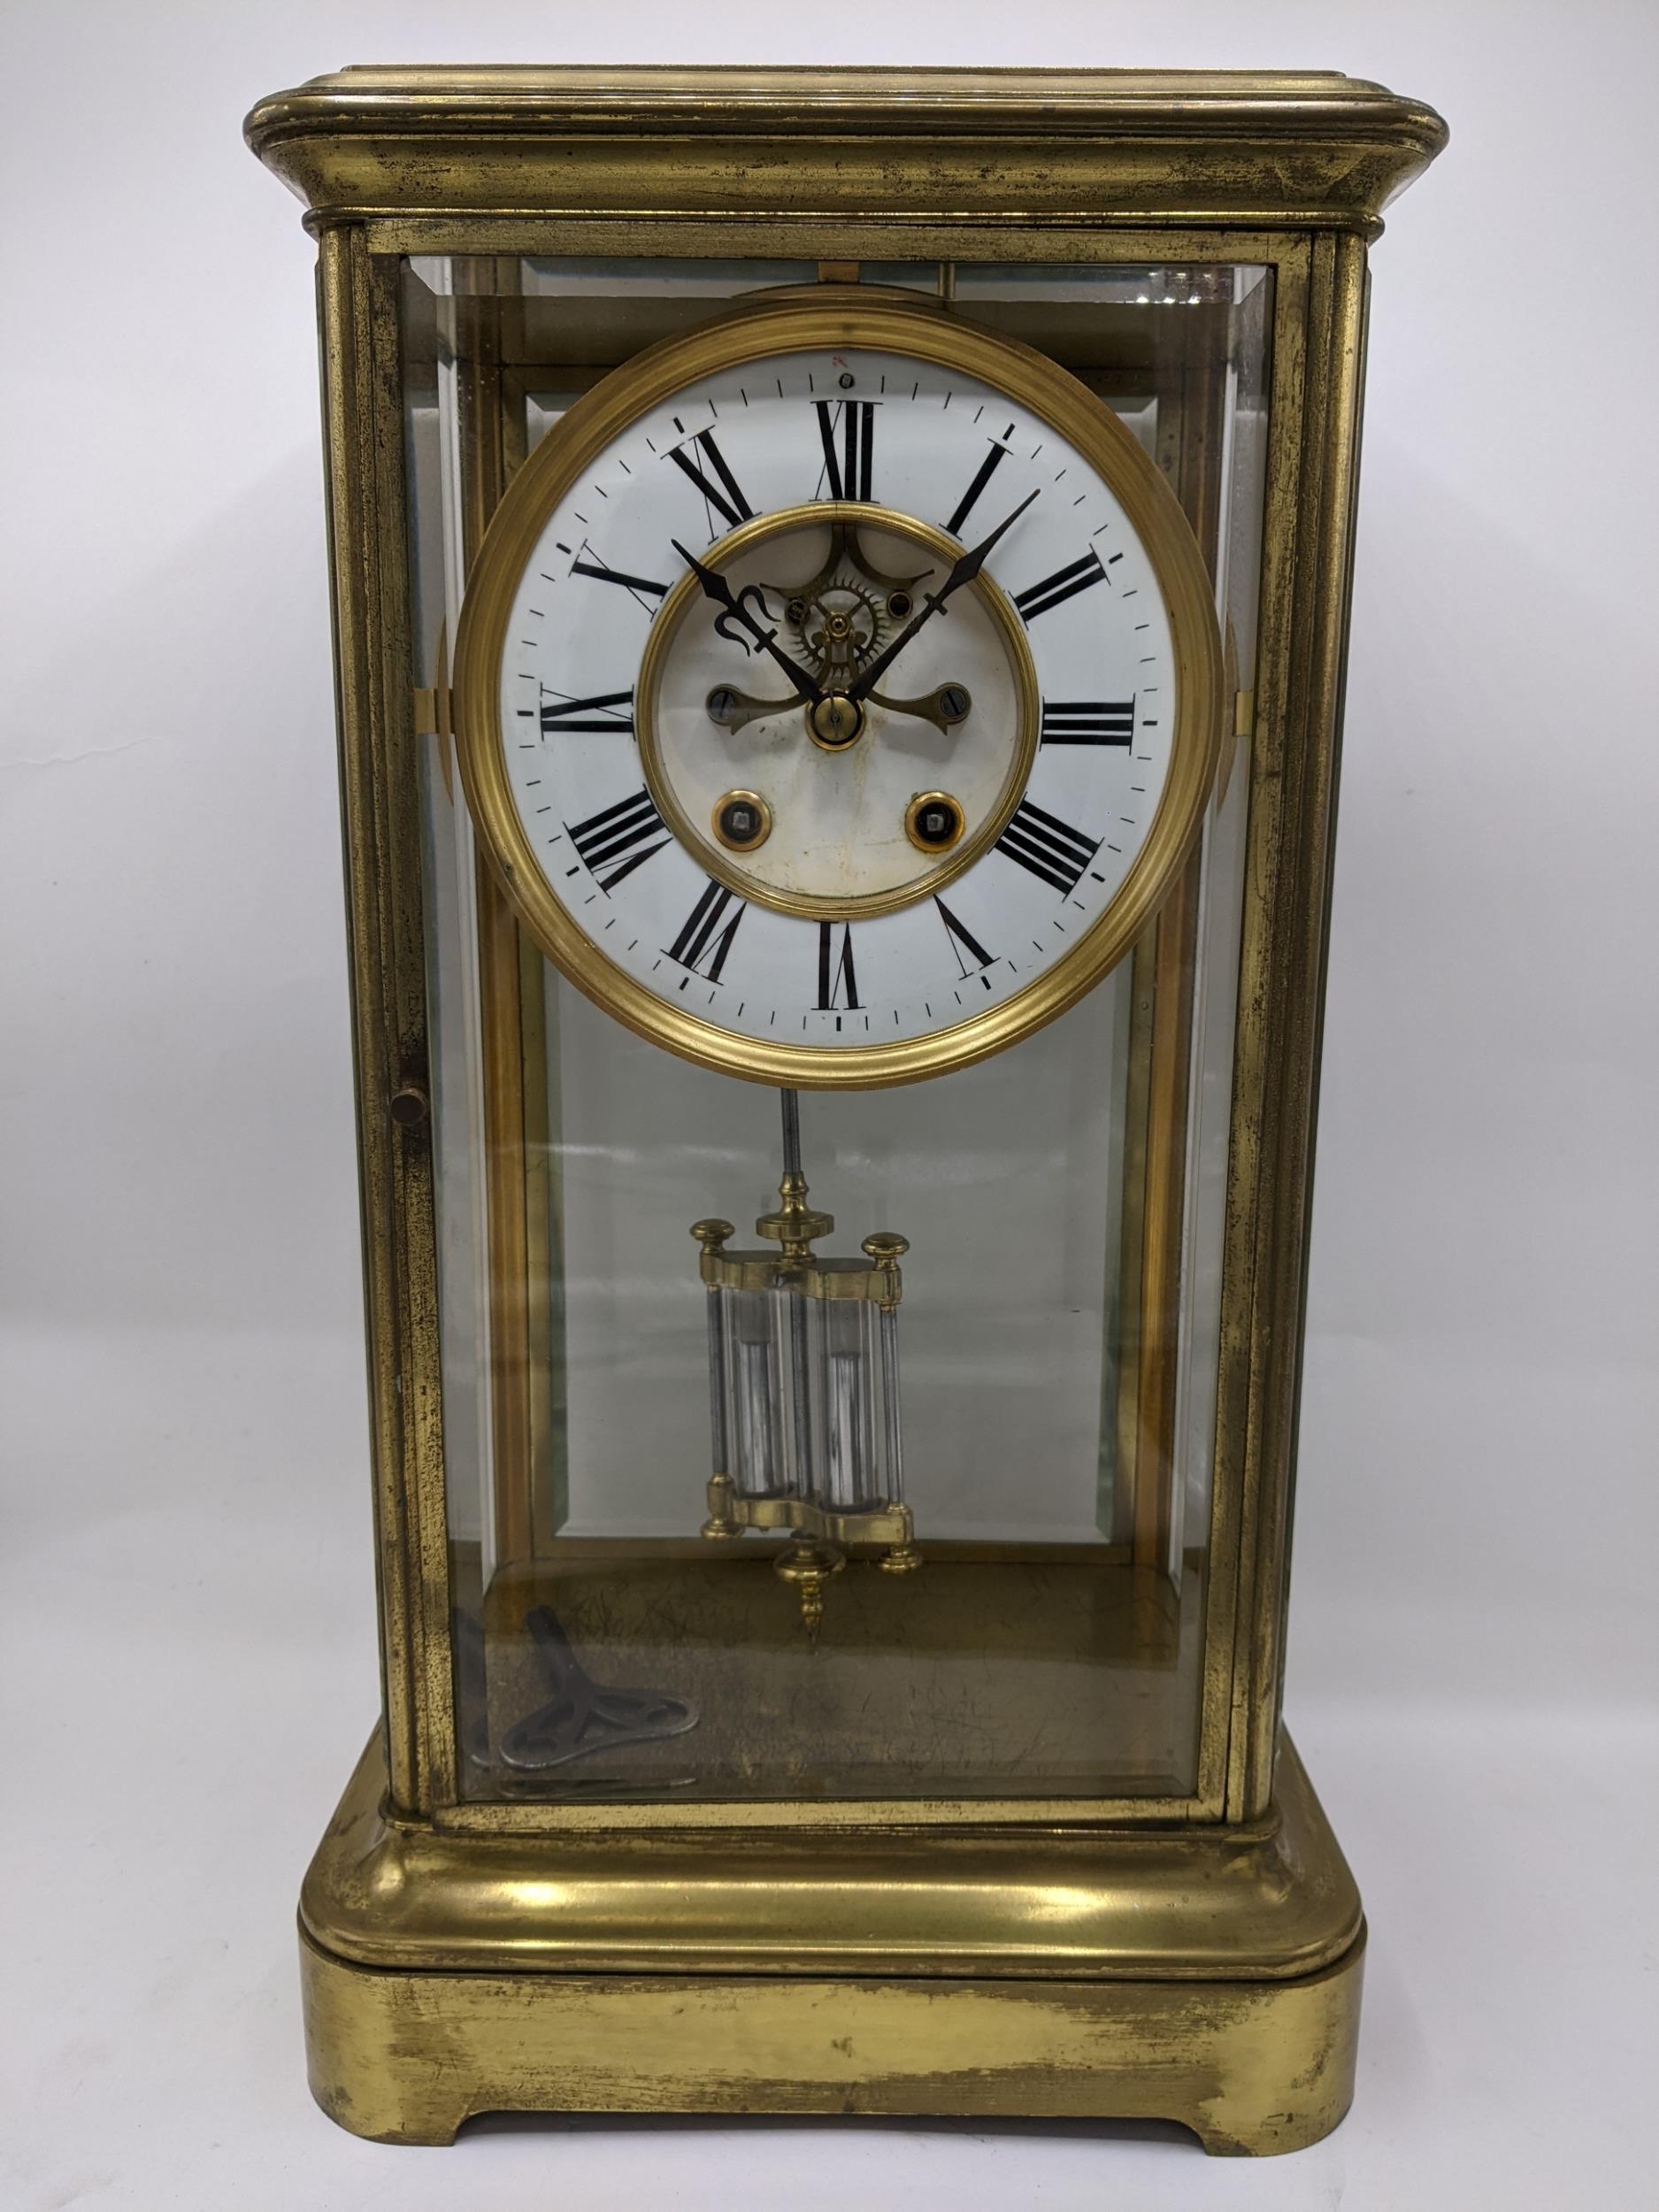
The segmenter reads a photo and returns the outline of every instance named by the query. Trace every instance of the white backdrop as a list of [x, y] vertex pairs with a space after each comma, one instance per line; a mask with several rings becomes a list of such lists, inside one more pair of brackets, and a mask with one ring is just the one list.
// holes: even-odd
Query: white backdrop
[[[380, 2207], [516, 2200], [934, 2204], [1527, 2207], [1650, 2201], [1654, 1924], [1656, 1197], [1655, 448], [1651, 125], [1659, 20], [1642, 2], [1339, 9], [1302, 0], [1187, 0], [1180, 8], [849, 0], [831, 15], [731, 0], [719, 10], [335, 0], [246, 6], [13, 0], [4, 22], [4, 702], [0, 721], [0, 1161], [4, 1161], [4, 1711], [9, 1779], [0, 1832], [0, 2200], [8, 2207]], [[310, 266], [297, 208], [239, 145], [239, 118], [257, 96], [348, 60], [675, 59], [1347, 67], [1440, 106], [1452, 149], [1394, 211], [1379, 250], [1310, 1310], [1289, 1715], [1366, 1891], [1374, 1931], [1358, 2105], [1336, 2137], [1292, 2162], [1216, 2166], [1175, 2131], [492, 2124], [443, 2154], [364, 2147], [325, 2123], [303, 2093], [289, 1912], [299, 1874], [375, 1708], [354, 1185]]]

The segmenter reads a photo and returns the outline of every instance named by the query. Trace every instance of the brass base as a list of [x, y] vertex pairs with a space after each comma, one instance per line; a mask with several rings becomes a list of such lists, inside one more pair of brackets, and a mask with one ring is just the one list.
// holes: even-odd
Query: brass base
[[[1031, 1878], [1009, 1895], [1008, 1949], [996, 1973], [804, 1972], [780, 1954], [771, 1971], [552, 1971], [497, 1963], [522, 1951], [506, 1925], [483, 1931], [465, 1896], [493, 1855], [503, 1881], [517, 1868], [520, 1911], [547, 1916], [526, 1946], [529, 1955], [594, 1941], [589, 1927], [550, 1932], [553, 1920], [593, 1912], [576, 1884], [549, 1878], [539, 1909], [524, 1878], [530, 1858], [564, 1859], [567, 1846], [476, 1833], [434, 1838], [425, 1862], [414, 1832], [378, 1818], [379, 1752], [366, 1755], [313, 1865], [301, 1909], [303, 1998], [311, 2088], [325, 2110], [349, 2131], [380, 2141], [447, 2144], [467, 2117], [488, 2110], [1156, 2118], [1189, 2126], [1210, 2154], [1271, 2154], [1307, 2147], [1338, 2124], [1351, 2098], [1365, 1937], [1348, 1870], [1289, 1745], [1281, 1753], [1279, 1817], [1261, 1829], [1094, 1837], [1093, 1879], [1127, 1929], [1138, 1909], [1136, 1870], [1162, 1849], [1185, 1861], [1186, 1939], [1114, 1973], [1105, 1950], [1079, 1946], [1071, 1970], [1040, 1970], [1054, 1955], [1040, 1930], [1020, 1948]], [[1302, 1893], [1279, 1893], [1279, 1939], [1260, 1924], [1253, 1958], [1236, 1947], [1223, 1973], [1208, 1957], [1239, 1889], [1272, 1890], [1271, 1866]], [[442, 1899], [411, 1897], [393, 1873], [460, 1862], [453, 1926]], [[1287, 1972], [1286, 1943], [1304, 1957], [1316, 1923], [1330, 1930], [1354, 1912], [1342, 1947], [1314, 1971]], [[380, 1955], [365, 1963], [318, 1938], [326, 1920], [346, 1945]], [[613, 1886], [605, 1946], [622, 1941]], [[663, 1836], [671, 1886], [683, 1853]], [[685, 1956], [664, 1924], [661, 1962]], [[480, 1970], [455, 1970], [463, 1954]]]

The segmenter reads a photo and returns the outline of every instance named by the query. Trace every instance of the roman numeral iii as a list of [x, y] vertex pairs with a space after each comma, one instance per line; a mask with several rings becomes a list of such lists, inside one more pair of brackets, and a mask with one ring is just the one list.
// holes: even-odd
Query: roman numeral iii
[[747, 904], [726, 887], [710, 879], [668, 952], [668, 956], [711, 982], [718, 983], [737, 930]]
[[683, 446], [671, 449], [667, 456], [695, 485], [710, 508], [719, 514], [730, 526], [752, 517], [751, 509], [710, 431], [703, 431], [693, 440], [718, 480], [718, 486], [693, 457], [688, 455]]
[[632, 733], [634, 727], [633, 710], [634, 692], [630, 689], [584, 699], [549, 699], [544, 692], [540, 710], [540, 726], [544, 735], [560, 732]]
[[1044, 744], [1082, 744], [1100, 746], [1129, 747], [1133, 741], [1135, 702], [1133, 697], [1125, 702], [1078, 701], [1044, 701], [1041, 711], [1041, 740]]
[[1026, 800], [1019, 805], [995, 848], [1064, 895], [1071, 894], [1101, 843]]
[[818, 985], [817, 1004], [820, 1010], [859, 1010], [861, 1004], [857, 994], [850, 924], [841, 924], [839, 954], [835, 949], [835, 926], [826, 920], [819, 923], [818, 968]]
[[608, 895], [639, 866], [672, 841], [644, 786], [640, 790], [578, 825], [565, 825], [573, 845], [602, 890]]
[[1105, 580], [1105, 571], [1093, 549], [1084, 557], [1016, 595], [1014, 603], [1027, 626], [1039, 616]]
[[[830, 500], [871, 500], [873, 433], [876, 409], [874, 403], [850, 401], [839, 403], [821, 400], [814, 403], [823, 449], [824, 469], [819, 486], [828, 485], [826, 495]], [[836, 430], [841, 432], [841, 452], [838, 457]]]

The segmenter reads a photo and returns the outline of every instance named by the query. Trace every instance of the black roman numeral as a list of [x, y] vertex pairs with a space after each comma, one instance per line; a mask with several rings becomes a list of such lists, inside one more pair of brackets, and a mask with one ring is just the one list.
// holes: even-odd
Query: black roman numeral
[[603, 891], [608, 894], [652, 855], [672, 841], [646, 788], [642, 788], [578, 825], [565, 825], [575, 849]]
[[945, 526], [949, 534], [958, 535], [970, 513], [1008, 449], [1005, 446], [992, 443], [980, 466]]
[[1125, 702], [1079, 701], [1043, 703], [1041, 712], [1041, 740], [1046, 744], [1079, 744], [1129, 747], [1133, 741], [1135, 702], [1133, 697]]
[[[873, 402], [850, 401], [838, 403], [822, 400], [815, 402], [824, 456], [824, 472], [819, 480], [819, 495], [835, 501], [852, 500], [869, 501], [872, 497], [873, 431], [876, 409]], [[837, 411], [843, 450], [838, 457], [835, 436]]]
[[1025, 799], [1016, 810], [995, 848], [1064, 895], [1070, 895], [1099, 848], [1100, 840], [1093, 840]]
[[963, 979], [988, 968], [998, 958], [983, 947], [940, 897], [935, 895], [934, 902], [946, 929], [952, 950], [956, 954]]
[[548, 698], [544, 687], [540, 710], [540, 726], [544, 735], [560, 732], [632, 733], [634, 726], [633, 707], [634, 692], [631, 689], [583, 699]]
[[667, 456], [696, 486], [710, 508], [719, 513], [731, 526], [752, 517], [751, 509], [710, 431], [697, 433], [694, 440], [719, 480], [718, 488], [681, 446], [671, 449]]
[[850, 924], [841, 924], [841, 937], [839, 956], [834, 949], [834, 925], [826, 920], [819, 923], [818, 1006], [820, 1010], [858, 1010], [862, 1006], [857, 995]]
[[670, 588], [668, 585], [611, 568], [584, 541], [581, 554], [591, 557], [574, 557], [570, 573], [588, 577], [618, 586], [629, 591], [649, 613], [655, 611], [651, 601], [661, 603]]
[[726, 887], [710, 879], [674, 942], [668, 949], [668, 956], [711, 982], [718, 983], [735, 934], [747, 904]]
[[1028, 626], [1038, 616], [1104, 580], [1105, 571], [1093, 549], [1084, 557], [1016, 595], [1014, 603]]

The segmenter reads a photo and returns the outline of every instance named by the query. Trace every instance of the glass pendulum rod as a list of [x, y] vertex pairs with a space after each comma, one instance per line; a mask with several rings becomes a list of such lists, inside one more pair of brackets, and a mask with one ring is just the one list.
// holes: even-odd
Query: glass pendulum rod
[[[791, 1409], [795, 1447], [789, 1486], [794, 1494], [804, 1497], [809, 1488], [812, 1455], [810, 1360], [805, 1297], [798, 1285], [788, 1289], [787, 1310], [791, 1372]], [[798, 1094], [792, 1087], [780, 1090], [784, 1169], [780, 1189], [784, 1208], [804, 1201], [807, 1188], [801, 1157]]]
[[[803, 1503], [814, 1489], [810, 1363], [805, 1294], [799, 1279], [784, 1281], [791, 1374], [791, 1411], [795, 1449], [790, 1492]], [[846, 1555], [841, 1548], [803, 1525], [804, 1515], [791, 1524], [791, 1540], [775, 1563], [775, 1572], [797, 1591], [803, 1624], [815, 1645], [823, 1615], [824, 1593], [832, 1577], [844, 1569]], [[805, 1210], [807, 1187], [802, 1163], [798, 1094], [791, 1087], [780, 1089], [783, 1161], [778, 1220], [785, 1271], [811, 1259], [810, 1238], [815, 1232], [798, 1218]]]

